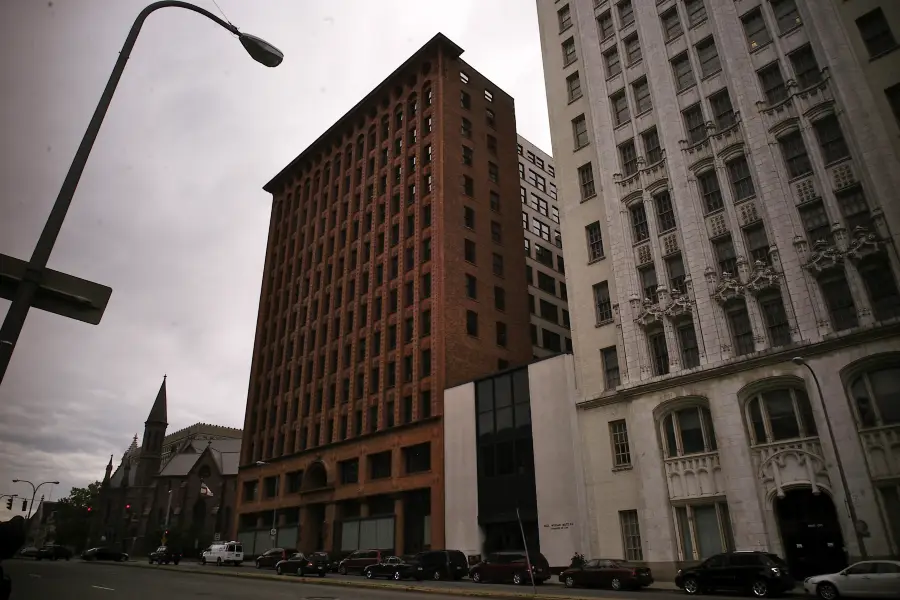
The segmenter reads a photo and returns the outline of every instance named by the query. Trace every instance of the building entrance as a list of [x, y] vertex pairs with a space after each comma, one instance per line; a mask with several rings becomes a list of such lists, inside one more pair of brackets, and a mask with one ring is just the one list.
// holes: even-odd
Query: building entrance
[[824, 493], [813, 494], [810, 488], [801, 488], [788, 491], [784, 498], [775, 498], [774, 507], [784, 549], [785, 558], [794, 577], [799, 580], [812, 575], [835, 572], [847, 566], [847, 557], [837, 513], [831, 497]]

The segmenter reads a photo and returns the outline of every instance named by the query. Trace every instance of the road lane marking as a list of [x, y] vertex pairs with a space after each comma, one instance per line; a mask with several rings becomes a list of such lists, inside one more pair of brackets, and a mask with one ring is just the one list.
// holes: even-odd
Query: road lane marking
[[116, 591], [112, 588], [111, 588], [100, 586], [92, 585], [91, 587], [93, 588], [110, 591]]

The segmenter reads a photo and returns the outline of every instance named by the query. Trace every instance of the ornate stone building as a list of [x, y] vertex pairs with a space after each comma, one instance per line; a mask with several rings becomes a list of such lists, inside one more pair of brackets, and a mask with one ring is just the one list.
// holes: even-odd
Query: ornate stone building
[[[145, 424], [141, 447], [137, 443], [137, 434], [114, 471], [112, 455], [101, 486], [100, 496], [93, 509], [90, 541], [92, 545], [115, 545], [132, 554], [144, 554], [159, 545], [168, 521], [169, 540], [178, 544], [188, 556], [205, 547], [218, 535], [222, 540], [235, 537], [232, 525], [235, 502], [236, 479], [242, 432], [238, 429], [199, 423], [167, 435], [167, 401], [165, 377]], [[204, 482], [213, 495], [201, 494], [201, 486]]]

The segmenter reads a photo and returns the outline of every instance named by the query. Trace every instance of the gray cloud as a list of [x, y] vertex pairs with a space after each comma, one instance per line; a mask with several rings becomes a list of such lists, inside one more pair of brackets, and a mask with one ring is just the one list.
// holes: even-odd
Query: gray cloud
[[[0, 394], [0, 492], [21, 491], [9, 479], [61, 480], [56, 496], [101, 477], [110, 453], [119, 459], [134, 433], [140, 433], [164, 372], [168, 374], [170, 431], [201, 421], [242, 426], [271, 199], [260, 186], [436, 32], [442, 31], [466, 50], [464, 58], [516, 98], [519, 131], [548, 151], [550, 144], [534, 4], [524, 0], [460, 0], [450, 3], [385, 0], [256, 1], [218, 0], [229, 18], [244, 30], [271, 40], [285, 52], [286, 61], [276, 70], [255, 64], [225, 31], [187, 11], [163, 10], [148, 19], [102, 128], [51, 261], [51, 267], [113, 287], [114, 293], [101, 325], [93, 327], [32, 310]], [[32, 0], [7, 0], [0, 4], [0, 126], [5, 146], [0, 168], [0, 252], [28, 258], [134, 17], [149, 0], [56, 0], [50, 5]], [[218, 12], [210, 0], [196, 0], [205, 8]], [[9, 304], [0, 300], [0, 316]]]

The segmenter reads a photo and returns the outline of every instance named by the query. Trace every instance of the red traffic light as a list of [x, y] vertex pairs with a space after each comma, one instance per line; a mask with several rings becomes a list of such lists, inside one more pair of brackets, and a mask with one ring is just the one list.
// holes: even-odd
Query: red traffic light
[[131, 506], [130, 504], [126, 504], [125, 507], [126, 510], [130, 510]]
[[91, 513], [90, 512], [92, 511], [92, 507], [87, 507], [87, 512]]

